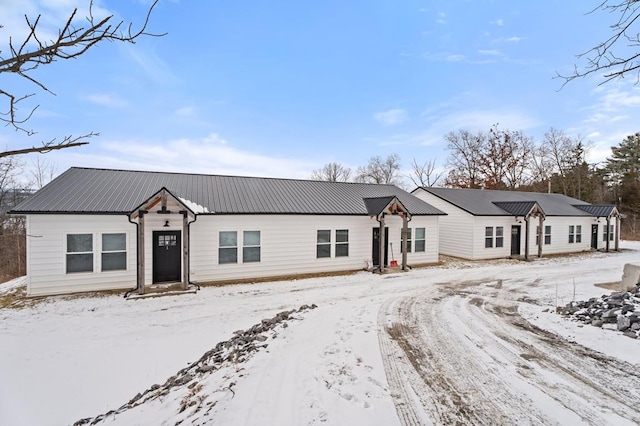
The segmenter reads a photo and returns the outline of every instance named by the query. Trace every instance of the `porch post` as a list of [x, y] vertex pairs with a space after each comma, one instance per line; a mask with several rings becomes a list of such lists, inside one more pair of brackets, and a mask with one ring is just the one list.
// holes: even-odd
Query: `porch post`
[[529, 243], [530, 235], [529, 237], [530, 229], [530, 215], [527, 215], [525, 218], [525, 260], [529, 261]]
[[619, 246], [620, 226], [620, 216], [618, 215], [616, 216], [615, 233], [615, 251], [619, 251]]
[[543, 215], [539, 215], [539, 220], [538, 247], [538, 258], [542, 258], [542, 247], [544, 240], [544, 238]]
[[181, 289], [186, 291], [188, 287], [189, 267], [189, 243], [188, 220], [188, 212], [184, 210], [183, 215], [183, 249], [183, 265]]
[[138, 294], [145, 294], [145, 219], [144, 221], [145, 212], [139, 211], [138, 231], [137, 240], [137, 260]]
[[605, 246], [606, 248], [606, 252], [609, 252], [610, 246], [610, 217], [607, 217], [606, 222], [606, 230], [605, 234], [606, 238]]
[[408, 222], [408, 214], [405, 212], [403, 215], [402, 242], [401, 240], [402, 252], [402, 264], [401, 266], [402, 270], [406, 270], [407, 262], [407, 244]]
[[385, 227], [384, 216], [383, 212], [379, 220], [380, 225], [379, 238], [379, 264], [380, 272], [384, 272], [384, 260], [385, 246], [386, 244], [384, 232]]

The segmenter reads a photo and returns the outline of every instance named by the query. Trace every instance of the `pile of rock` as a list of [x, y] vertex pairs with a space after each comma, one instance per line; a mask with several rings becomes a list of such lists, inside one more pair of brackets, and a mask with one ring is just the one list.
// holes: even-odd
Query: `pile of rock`
[[640, 337], [640, 283], [633, 290], [626, 292], [613, 292], [609, 295], [604, 295], [599, 298], [592, 298], [587, 301], [570, 302], [566, 306], [557, 308], [556, 312], [576, 320], [598, 327], [602, 327], [606, 324], [616, 324], [612, 328], [622, 332], [625, 335], [632, 338], [636, 338]]
[[283, 311], [268, 319], [264, 319], [259, 323], [246, 330], [236, 331], [231, 339], [217, 343], [214, 348], [204, 353], [199, 360], [182, 369], [172, 376], [162, 385], [155, 384], [142, 393], [139, 393], [129, 401], [116, 410], [112, 410], [96, 417], [82, 419], [75, 422], [74, 426], [84, 425], [88, 424], [93, 425], [105, 420], [110, 417], [153, 399], [167, 395], [174, 388], [186, 385], [190, 389], [195, 387], [205, 374], [209, 374], [226, 365], [244, 363], [253, 353], [267, 346], [266, 340], [277, 336], [276, 327], [287, 328], [287, 320], [296, 319], [292, 314], [316, 308], [316, 304], [308, 305], [304, 304], [298, 309]]

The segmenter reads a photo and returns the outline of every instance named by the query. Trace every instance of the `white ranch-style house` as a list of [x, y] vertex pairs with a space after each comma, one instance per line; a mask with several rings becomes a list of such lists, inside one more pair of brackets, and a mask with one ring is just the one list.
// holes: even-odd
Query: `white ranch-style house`
[[440, 239], [440, 254], [473, 260], [510, 257], [529, 259], [546, 255], [597, 250], [618, 250], [620, 214], [614, 205], [596, 205], [559, 194], [491, 190], [420, 187], [411, 192], [416, 196], [446, 213], [439, 221]]
[[[164, 286], [174, 285], [183, 290], [191, 285], [227, 281], [242, 281], [272, 277], [378, 268], [438, 263], [439, 218], [445, 213], [394, 185], [383, 185], [266, 178], [78, 168], [71, 168], [15, 208], [11, 213], [25, 216], [27, 227], [27, 293], [32, 296], [103, 290], [130, 289], [142, 294]], [[407, 250], [400, 250], [404, 237]]]

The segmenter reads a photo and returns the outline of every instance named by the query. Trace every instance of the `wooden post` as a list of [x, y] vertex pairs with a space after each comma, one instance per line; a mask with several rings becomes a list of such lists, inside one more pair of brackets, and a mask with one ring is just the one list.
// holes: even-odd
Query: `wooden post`
[[609, 252], [610, 246], [610, 217], [607, 217], [606, 222], [606, 233], [605, 231], [606, 243], [605, 241], [606, 252]]
[[385, 246], [386, 242], [384, 232], [385, 225], [384, 216], [383, 212], [379, 220], [380, 224], [379, 239], [379, 263], [380, 273], [384, 272], [384, 260]]
[[525, 218], [525, 260], [529, 261], [529, 244], [530, 234], [529, 236], [530, 230], [530, 215], [527, 215]]
[[187, 290], [188, 286], [189, 268], [189, 243], [188, 220], [188, 212], [184, 210], [183, 215], [183, 270], [183, 274], [181, 286], [182, 290]]
[[402, 252], [402, 264], [401, 266], [402, 270], [406, 270], [407, 264], [407, 245], [408, 223], [408, 214], [405, 212], [403, 215], [402, 242], [401, 240]]
[[544, 233], [543, 220], [543, 216], [541, 213], [539, 216], [539, 223], [538, 248], [538, 255], [537, 253], [538, 258], [542, 258], [542, 246], [544, 242]]
[[145, 227], [144, 212], [139, 211], [138, 220], [137, 250], [137, 254], [138, 288], [138, 294], [145, 294]]
[[620, 216], [618, 215], [616, 216], [615, 233], [615, 251], [619, 251], [619, 245], [620, 225]]

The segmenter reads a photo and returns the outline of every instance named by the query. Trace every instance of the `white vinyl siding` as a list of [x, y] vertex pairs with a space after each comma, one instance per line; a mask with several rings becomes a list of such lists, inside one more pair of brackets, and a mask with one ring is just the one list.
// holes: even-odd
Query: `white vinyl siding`
[[[86, 291], [130, 289], [136, 287], [136, 251], [135, 246], [136, 226], [130, 223], [125, 215], [27, 215], [27, 294], [31, 296], [69, 293]], [[67, 235], [79, 235], [77, 234], [92, 235], [92, 272], [67, 273]], [[126, 234], [126, 242], [133, 242], [125, 253], [126, 269], [103, 271], [102, 250], [102, 234]]]
[[[223, 216], [201, 216], [191, 227], [191, 243], [190, 276], [192, 281], [201, 283], [232, 280], [240, 278], [244, 279], [339, 271], [360, 270], [366, 267], [372, 256], [372, 228], [380, 226], [376, 220], [367, 216], [291, 215], [225, 215]], [[206, 236], [215, 235], [221, 230], [236, 229], [239, 233], [245, 230], [260, 230], [261, 256], [260, 262], [218, 265], [217, 239]], [[438, 218], [434, 216], [414, 216], [411, 222], [426, 229], [427, 241], [425, 253], [410, 253], [408, 260], [410, 265], [434, 263], [438, 261], [437, 244], [437, 230]], [[400, 230], [402, 226], [401, 217], [386, 217], [386, 224], [389, 228], [390, 243], [395, 248], [400, 246]], [[317, 258], [318, 231], [330, 231], [330, 245], [331, 257]], [[336, 241], [336, 231], [348, 230], [348, 256], [336, 256], [336, 247], [341, 244]], [[321, 241], [328, 240], [324, 234]]]

